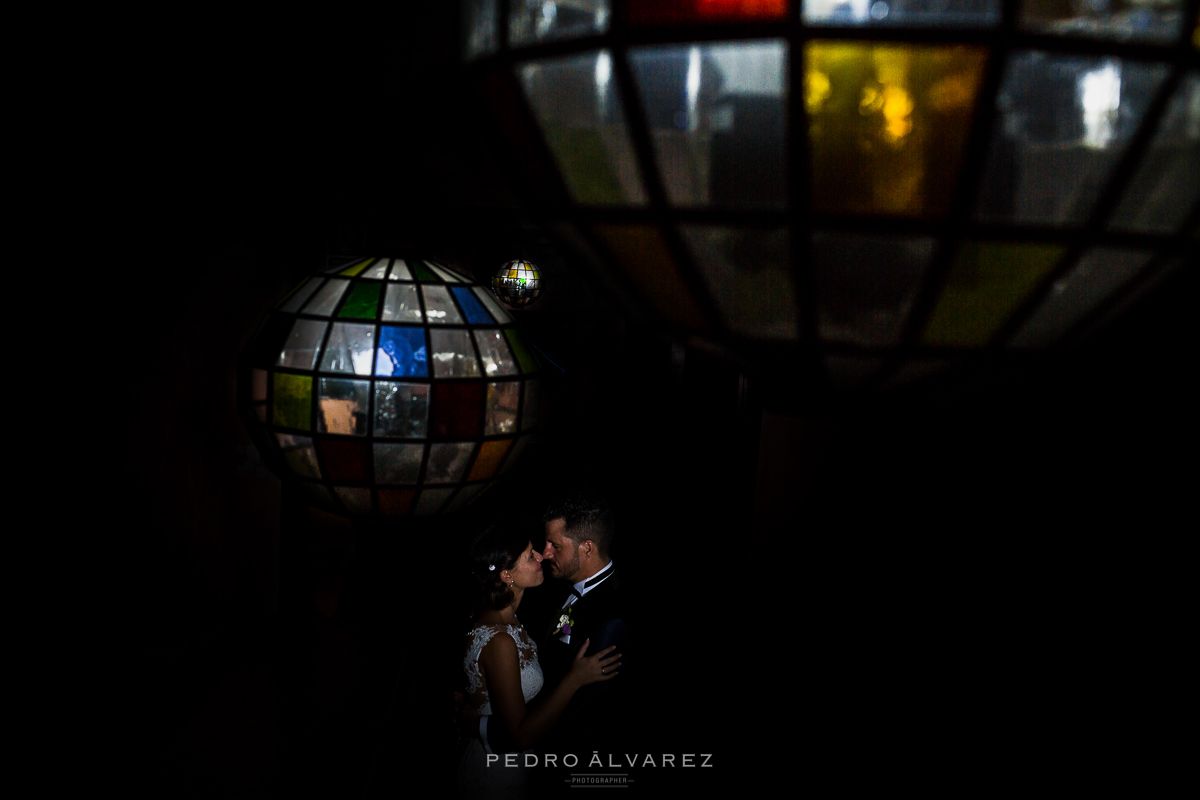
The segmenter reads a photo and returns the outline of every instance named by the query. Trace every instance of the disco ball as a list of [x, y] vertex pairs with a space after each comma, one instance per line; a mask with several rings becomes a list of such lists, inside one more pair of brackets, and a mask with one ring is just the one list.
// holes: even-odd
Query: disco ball
[[522, 260], [513, 260], [502, 266], [492, 278], [491, 284], [494, 292], [500, 301], [510, 308], [519, 309], [527, 307], [534, 303], [541, 292], [541, 277], [540, 270], [530, 262]]
[[837, 388], [895, 385], [935, 371], [991, 359], [1019, 360], [1084, 339], [1193, 257], [1200, 227], [1200, 28], [1194, 1], [1138, 0], [1074, 4], [1016, 0], [659, 0], [655, 2], [462, 0], [466, 81], [509, 157], [503, 162], [524, 205], [581, 265], [618, 285], [631, 313], [643, 313], [664, 328], [759, 362], [777, 374], [794, 374], [801, 363]]
[[266, 462], [280, 477], [297, 480], [315, 506], [350, 516], [427, 516], [460, 510], [515, 463], [538, 422], [538, 363], [507, 314], [484, 287], [434, 261], [399, 258], [331, 259], [325, 271], [302, 282], [270, 312], [243, 352], [239, 370], [239, 411]]

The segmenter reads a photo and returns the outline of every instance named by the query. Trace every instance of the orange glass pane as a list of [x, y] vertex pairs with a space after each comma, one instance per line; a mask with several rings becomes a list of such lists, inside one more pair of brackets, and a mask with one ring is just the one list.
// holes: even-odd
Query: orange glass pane
[[596, 224], [591, 228], [617, 260], [622, 271], [627, 279], [664, 319], [679, 327], [696, 329], [705, 327], [704, 315], [681, 276], [678, 266], [669, 251], [661, 233], [657, 228], [647, 225]]
[[928, 218], [946, 215], [960, 172], [986, 56], [985, 48], [960, 46], [879, 45], [855, 42], [811, 42], [805, 50], [805, 101], [810, 121], [813, 208], [834, 213], [881, 214]]
[[492, 477], [502, 462], [512, 443], [512, 439], [484, 442], [467, 478], [468, 482], [487, 479]]
[[629, 0], [626, 7], [626, 18], [630, 25], [657, 25], [694, 22], [785, 19], [788, 14], [788, 0]]

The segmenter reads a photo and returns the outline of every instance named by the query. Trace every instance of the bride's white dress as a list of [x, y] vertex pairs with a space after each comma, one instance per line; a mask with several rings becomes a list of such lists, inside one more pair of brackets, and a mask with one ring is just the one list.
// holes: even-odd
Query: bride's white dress
[[[468, 680], [468, 701], [482, 717], [493, 714], [485, 678], [479, 667], [479, 657], [484, 646], [497, 634], [503, 632], [512, 637], [517, 647], [523, 698], [527, 704], [542, 688], [544, 680], [535, 644], [519, 622], [513, 625], [478, 625], [469, 632], [464, 667]], [[527, 775], [523, 754], [516, 756], [517, 767], [505, 767], [503, 754], [488, 767], [486, 750], [476, 736], [467, 742], [459, 762], [457, 780], [458, 795], [463, 798], [488, 798], [503, 799], [523, 797]]]

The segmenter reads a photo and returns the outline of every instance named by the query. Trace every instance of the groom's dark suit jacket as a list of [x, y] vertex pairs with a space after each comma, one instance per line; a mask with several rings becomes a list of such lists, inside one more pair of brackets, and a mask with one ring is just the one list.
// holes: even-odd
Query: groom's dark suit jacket
[[[606, 747], [617, 738], [619, 724], [628, 719], [624, 706], [629, 696], [632, 634], [621, 577], [613, 566], [613, 574], [572, 604], [573, 625], [569, 644], [562, 643], [553, 632], [561, 612], [559, 608], [570, 587], [558, 587], [550, 623], [538, 642], [538, 655], [544, 676], [543, 692], [552, 691], [564, 677], [583, 642], [590, 639], [585, 655], [592, 655], [611, 645], [616, 645], [622, 664], [617, 677], [588, 685], [577, 691], [555, 727], [538, 745], [538, 749], [555, 753], [578, 752]], [[511, 750], [501, 725], [495, 725], [495, 733], [489, 725], [488, 739], [496, 752]]]

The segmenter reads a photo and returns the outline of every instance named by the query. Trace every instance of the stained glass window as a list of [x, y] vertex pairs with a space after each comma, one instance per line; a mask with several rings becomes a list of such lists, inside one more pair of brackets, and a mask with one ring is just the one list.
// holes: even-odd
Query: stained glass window
[[[486, 291], [464, 275], [429, 259], [330, 257], [325, 272], [337, 277], [306, 279], [275, 306], [247, 345], [239, 371], [239, 404], [253, 441], [262, 449], [271, 468], [302, 482], [312, 501], [327, 510], [354, 515], [402, 516], [461, 508], [513, 460], [511, 439], [485, 441], [483, 437], [514, 436], [521, 425], [529, 426], [530, 411], [522, 412], [522, 394], [539, 368], [532, 351], [511, 326], [513, 321]], [[437, 493], [417, 493], [420, 484], [440, 483]]]

